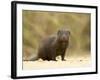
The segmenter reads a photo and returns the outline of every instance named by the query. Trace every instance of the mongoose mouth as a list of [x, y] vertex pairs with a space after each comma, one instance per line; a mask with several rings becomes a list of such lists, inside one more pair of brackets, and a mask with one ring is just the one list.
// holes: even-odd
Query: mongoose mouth
[[67, 40], [59, 40], [60, 43], [65, 44], [69, 41]]

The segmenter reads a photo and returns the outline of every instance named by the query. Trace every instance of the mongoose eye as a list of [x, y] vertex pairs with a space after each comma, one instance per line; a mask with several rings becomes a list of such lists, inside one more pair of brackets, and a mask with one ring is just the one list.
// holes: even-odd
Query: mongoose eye
[[56, 33], [59, 35], [64, 35], [62, 34], [69, 35], [70, 35], [70, 31], [64, 30], [60, 30]]

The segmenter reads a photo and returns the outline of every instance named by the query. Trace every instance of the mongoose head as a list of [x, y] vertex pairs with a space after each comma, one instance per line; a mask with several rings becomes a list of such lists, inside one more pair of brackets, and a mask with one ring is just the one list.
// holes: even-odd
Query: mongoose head
[[70, 32], [69, 30], [63, 29], [62, 30], [58, 30], [57, 35], [58, 41], [61, 42], [67, 42], [69, 40]]

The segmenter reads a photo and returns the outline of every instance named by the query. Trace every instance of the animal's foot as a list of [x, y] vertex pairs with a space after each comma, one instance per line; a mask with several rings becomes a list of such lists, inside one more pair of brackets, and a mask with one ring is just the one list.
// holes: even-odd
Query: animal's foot
[[62, 59], [62, 61], [66, 61], [66, 59]]

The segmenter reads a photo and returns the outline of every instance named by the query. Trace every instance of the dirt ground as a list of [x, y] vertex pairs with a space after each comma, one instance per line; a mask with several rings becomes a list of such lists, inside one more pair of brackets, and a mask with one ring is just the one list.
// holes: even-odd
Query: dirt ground
[[81, 56], [70, 56], [66, 58], [65, 57], [66, 61], [61, 61], [60, 55], [58, 58], [57, 56], [57, 61], [44, 61], [40, 59], [36, 61], [23, 61], [23, 69], [26, 70], [39, 69], [47, 69], [60, 68], [71, 68], [71, 67], [75, 68], [76, 66], [76, 68], [81, 67], [87, 67], [91, 66], [91, 59], [90, 55], [85, 55]]

